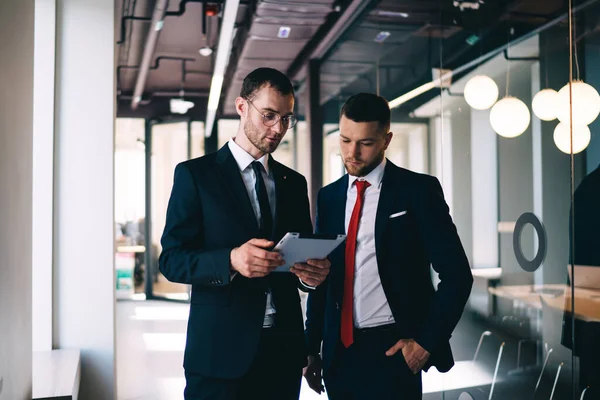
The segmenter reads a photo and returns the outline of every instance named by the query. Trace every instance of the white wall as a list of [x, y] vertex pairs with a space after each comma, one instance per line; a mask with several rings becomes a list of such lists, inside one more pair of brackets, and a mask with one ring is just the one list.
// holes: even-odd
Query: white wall
[[453, 215], [454, 205], [453, 177], [452, 136], [451, 115], [444, 115], [432, 118], [430, 126], [432, 152], [431, 163], [432, 163], [431, 174], [438, 178], [443, 188], [445, 198], [450, 210], [450, 214]]
[[471, 110], [471, 158], [472, 206], [473, 268], [499, 267], [498, 233], [497, 229], [498, 217], [498, 168], [497, 135], [492, 129], [489, 122], [489, 110], [483, 111]]
[[47, 351], [52, 349], [52, 277], [53, 245], [53, 174], [54, 152], [54, 96], [56, 25], [56, 0], [35, 0], [34, 103], [33, 168], [33, 227], [32, 246], [34, 250], [32, 256], [32, 345], [34, 351]]
[[113, 0], [60, 0], [57, 9], [55, 165], [55, 199], [54, 286], [54, 346], [60, 348], [80, 348], [82, 353], [82, 370], [80, 399], [115, 399], [115, 350], [114, 203], [113, 165], [114, 159], [115, 75], [115, 6]]
[[31, 399], [31, 348], [32, 344], [31, 323], [31, 295], [32, 171], [33, 103], [34, 8], [33, 2], [18, 0], [1, 0], [0, 5], [0, 76], [0, 305], [0, 389], [0, 399], [20, 400]]

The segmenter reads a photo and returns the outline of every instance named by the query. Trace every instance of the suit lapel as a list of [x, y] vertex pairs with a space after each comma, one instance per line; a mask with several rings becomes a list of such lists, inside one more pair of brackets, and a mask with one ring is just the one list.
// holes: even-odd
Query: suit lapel
[[217, 160], [218, 168], [223, 178], [222, 183], [229, 193], [231, 199], [236, 205], [242, 220], [247, 227], [255, 234], [259, 229], [254, 210], [253, 209], [239, 168], [227, 144], [218, 151]]
[[[331, 201], [328, 206], [323, 212], [331, 214], [331, 226], [324, 226], [324, 230], [329, 233], [333, 232], [339, 234], [346, 234], [346, 228], [345, 224], [346, 214], [346, 208], [348, 185], [349, 178], [347, 174], [337, 183], [337, 186], [333, 192]], [[332, 264], [331, 276], [332, 288], [334, 292], [334, 297], [341, 303], [343, 296], [343, 289], [345, 269], [345, 242], [341, 245], [330, 255], [330, 260]]]
[[393, 212], [402, 211], [395, 209], [401, 204], [406, 204], [402, 197], [405, 195], [399, 187], [401, 175], [399, 174], [400, 170], [394, 164], [387, 160], [382, 181], [382, 185], [377, 209], [375, 225], [375, 238], [376, 254], [381, 254], [382, 249], [381, 244], [383, 235], [390, 216]]

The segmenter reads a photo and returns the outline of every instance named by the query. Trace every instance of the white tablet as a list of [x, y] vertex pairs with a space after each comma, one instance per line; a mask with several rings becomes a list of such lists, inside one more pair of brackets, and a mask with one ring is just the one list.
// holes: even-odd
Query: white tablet
[[310, 259], [324, 259], [345, 240], [346, 235], [303, 234], [292, 232], [288, 232], [273, 249], [281, 254], [286, 262], [286, 264], [275, 269], [274, 272], [288, 272], [293, 265], [297, 263], [303, 263]]

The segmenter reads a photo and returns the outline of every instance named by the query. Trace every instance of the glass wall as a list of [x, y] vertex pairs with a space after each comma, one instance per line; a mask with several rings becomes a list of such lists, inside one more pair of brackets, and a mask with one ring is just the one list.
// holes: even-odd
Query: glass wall
[[[573, 14], [573, 56], [569, 58], [569, 25], [566, 6], [557, 3], [544, 10], [529, 10], [547, 14], [546, 22], [562, 15], [539, 32], [543, 21], [517, 16], [517, 9], [487, 2], [470, 11], [444, 4], [441, 9], [423, 5], [420, 13], [437, 12], [443, 23], [423, 25], [418, 13], [401, 10], [398, 3], [383, 1], [345, 33], [321, 65], [321, 97], [325, 116], [323, 174], [324, 185], [333, 182], [345, 173], [339, 154], [339, 134], [335, 112], [351, 94], [362, 92], [379, 93], [393, 103], [391, 131], [395, 134], [385, 156], [397, 166], [438, 177], [471, 267], [475, 282], [467, 306], [451, 340], [456, 365], [449, 373], [440, 374], [434, 368], [423, 376], [425, 399], [456, 398], [465, 390], [477, 398], [518, 399], [545, 398], [578, 399], [587, 387], [586, 398], [597, 398], [600, 379], [600, 260], [600, 138], [598, 131], [600, 75], [600, 36], [594, 27], [600, 8], [596, 3]], [[569, 80], [573, 80], [573, 127], [569, 126]], [[432, 268], [432, 280], [439, 282], [438, 274]], [[570, 77], [569, 62], [574, 68]]]
[[118, 118], [116, 121], [115, 138], [115, 226], [116, 252], [115, 256], [116, 274], [116, 288], [117, 298], [134, 298], [135, 292], [143, 296], [144, 288], [144, 220], [146, 215], [145, 204], [145, 123], [143, 119], [132, 119]]
[[[188, 122], [166, 123], [152, 123], [150, 132], [152, 145], [150, 163], [146, 165], [145, 132], [145, 120], [117, 118], [116, 124], [115, 169], [115, 206], [117, 298], [128, 299], [145, 299], [148, 295], [184, 301], [189, 299], [189, 286], [169, 283], [158, 270], [158, 259], [161, 250], [160, 241], [165, 223], [166, 211], [172, 187], [175, 167], [179, 162], [204, 155], [204, 122], [190, 122], [188, 131]], [[150, 193], [150, 205], [151, 247], [149, 251], [150, 268], [146, 267], [145, 229], [146, 207], [146, 170], [151, 170]], [[150, 293], [146, 285], [146, 271], [151, 271]]]

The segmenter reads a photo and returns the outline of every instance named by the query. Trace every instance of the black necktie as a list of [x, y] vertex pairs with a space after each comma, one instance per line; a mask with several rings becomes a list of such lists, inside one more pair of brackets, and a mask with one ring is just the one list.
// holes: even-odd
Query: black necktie
[[266, 187], [262, 175], [263, 165], [258, 161], [253, 161], [252, 166], [256, 176], [255, 189], [259, 204], [261, 217], [260, 220], [260, 231], [262, 236], [267, 239], [271, 238], [273, 227], [273, 220]]

